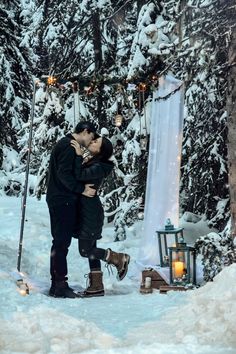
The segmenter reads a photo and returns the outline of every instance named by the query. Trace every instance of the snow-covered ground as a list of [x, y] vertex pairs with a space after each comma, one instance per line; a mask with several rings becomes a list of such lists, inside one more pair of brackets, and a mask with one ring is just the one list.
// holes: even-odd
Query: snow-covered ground
[[[128, 275], [121, 283], [116, 281], [115, 273], [109, 276], [103, 267], [106, 296], [100, 298], [80, 299], [56, 299], [48, 297], [43, 294], [50, 286], [49, 273], [49, 257], [51, 241], [48, 212], [45, 200], [39, 201], [28, 197], [21, 270], [29, 275], [30, 296], [20, 296], [11, 274], [16, 268], [21, 212], [21, 198], [0, 197], [0, 277], [1, 284], [0, 293], [0, 354], [15, 353], [55, 354], [86, 353], [118, 353], [193, 354], [236, 354], [236, 264], [226, 268], [210, 283], [196, 290], [187, 292], [171, 292], [166, 295], [160, 295], [158, 291], [145, 295], [139, 294], [139, 280], [134, 276], [137, 272], [136, 261], [142, 229], [141, 221], [129, 229], [127, 241], [113, 243], [113, 230], [108, 226], [104, 228], [104, 237], [99, 243], [101, 247], [109, 247], [118, 251], [126, 251], [132, 258]], [[87, 261], [79, 256], [77, 248], [77, 241], [73, 240], [68, 257], [70, 285], [76, 289], [80, 289], [86, 285], [84, 274], [88, 273]], [[199, 226], [189, 223], [190, 229]]]

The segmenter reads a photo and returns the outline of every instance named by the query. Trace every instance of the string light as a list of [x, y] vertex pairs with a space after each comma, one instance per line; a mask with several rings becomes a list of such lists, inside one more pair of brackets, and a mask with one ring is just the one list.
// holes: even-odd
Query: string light
[[89, 78], [76, 78], [78, 77], [61, 79], [57, 77], [57, 78], [51, 75], [50, 76], [44, 75], [41, 76], [40, 80], [37, 79], [37, 83], [38, 85], [41, 81], [44, 82], [46, 81], [46, 84], [50, 86], [56, 86], [64, 89], [64, 84], [69, 81], [73, 83], [77, 83], [81, 90], [84, 90], [85, 93], [89, 95], [95, 91], [99, 91], [97, 85], [101, 83], [104, 85], [117, 85], [117, 93], [123, 94], [124, 90], [133, 91], [137, 90], [142, 92], [146, 91], [148, 87], [152, 90], [156, 89], [158, 82], [158, 76], [154, 74], [154, 75], [150, 76], [146, 78], [142, 81], [135, 77], [127, 79], [124, 78], [119, 80], [119, 81], [108, 79], [104, 77], [100, 79], [92, 80]]
[[[61, 82], [71, 81], [74, 93], [79, 91], [79, 88], [84, 92], [87, 96], [98, 93], [100, 89], [97, 85], [100, 83], [104, 85], [116, 85], [116, 91], [119, 99], [123, 104], [124, 97], [127, 91], [129, 93], [126, 98], [126, 102], [139, 110], [140, 118], [140, 135], [142, 134], [141, 129], [141, 114], [142, 104], [143, 102], [144, 107], [145, 129], [145, 135], [147, 135], [147, 130], [146, 128], [147, 124], [146, 120], [145, 101], [145, 92], [148, 88], [152, 90], [157, 87], [158, 81], [158, 76], [154, 74], [147, 77], [141, 82], [137, 77], [128, 78], [124, 78], [119, 80], [112, 80], [106, 77], [96, 78], [96, 80], [88, 78], [71, 78], [61, 79], [51, 76], [42, 75], [41, 80], [45, 82], [44, 79], [46, 79], [46, 84], [49, 86], [54, 86], [59, 89], [64, 90], [65, 86]], [[117, 127], [121, 127], [124, 118], [117, 109], [117, 114], [114, 118], [114, 122]], [[142, 140], [141, 149], [146, 151], [147, 145], [147, 139]], [[134, 100], [133, 95], [135, 91], [138, 92], [138, 102]], [[38, 80], [37, 84], [41, 82]]]
[[47, 79], [47, 84], [51, 86], [54, 86], [56, 84], [57, 80], [55, 77], [51, 76], [50, 75]]
[[139, 83], [138, 88], [140, 92], [145, 92], [147, 88], [147, 85], [144, 83]]

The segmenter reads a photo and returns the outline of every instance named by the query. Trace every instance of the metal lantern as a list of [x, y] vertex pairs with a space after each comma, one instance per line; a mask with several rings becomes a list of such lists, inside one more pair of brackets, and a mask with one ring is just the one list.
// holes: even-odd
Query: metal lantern
[[147, 149], [147, 138], [145, 137], [143, 138], [141, 138], [140, 141], [140, 148], [142, 151], [146, 151]]
[[174, 246], [169, 248], [170, 275], [170, 285], [178, 285], [183, 286], [192, 285], [196, 285], [196, 255], [195, 248], [187, 245], [182, 239]]
[[115, 124], [118, 128], [119, 127], [122, 125], [123, 120], [123, 116], [121, 114], [117, 114], [115, 117]]
[[156, 231], [158, 239], [158, 243], [160, 259], [160, 266], [163, 267], [169, 267], [169, 254], [167, 242], [167, 235], [172, 235], [173, 240], [172, 241], [172, 245], [173, 243], [177, 244], [181, 238], [182, 240], [183, 238], [183, 228], [174, 228], [174, 225], [170, 223], [172, 222], [168, 218], [165, 226], [164, 229], [160, 229]]

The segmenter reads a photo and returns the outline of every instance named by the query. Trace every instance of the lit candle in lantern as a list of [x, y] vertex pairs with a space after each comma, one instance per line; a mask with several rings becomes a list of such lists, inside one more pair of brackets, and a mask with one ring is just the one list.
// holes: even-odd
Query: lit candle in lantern
[[185, 266], [184, 262], [179, 261], [175, 261], [177, 262], [174, 262], [174, 273], [175, 277], [180, 278], [184, 275], [184, 272]]

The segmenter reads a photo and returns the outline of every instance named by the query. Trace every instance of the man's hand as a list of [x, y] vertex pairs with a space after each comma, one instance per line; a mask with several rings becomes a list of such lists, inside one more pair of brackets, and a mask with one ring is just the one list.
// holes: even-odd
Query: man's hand
[[85, 184], [85, 189], [83, 193], [81, 194], [87, 197], [94, 197], [96, 193], [96, 189], [95, 189], [91, 186], [94, 186], [94, 184]]

